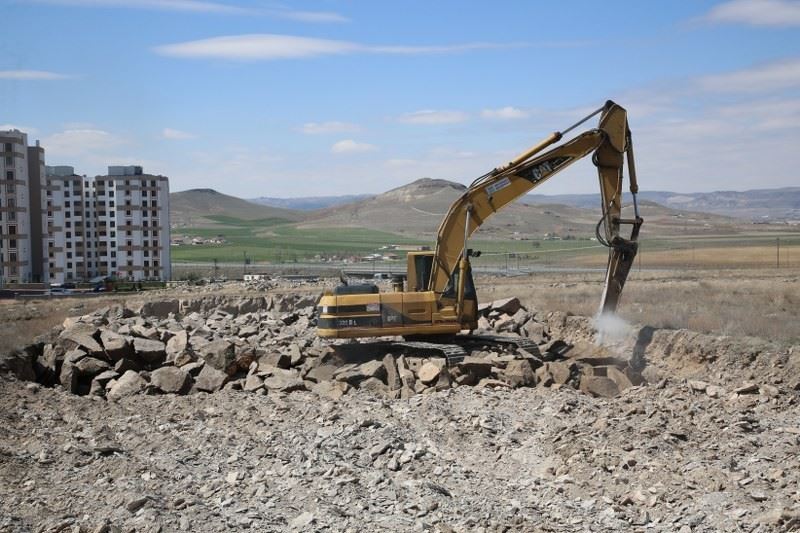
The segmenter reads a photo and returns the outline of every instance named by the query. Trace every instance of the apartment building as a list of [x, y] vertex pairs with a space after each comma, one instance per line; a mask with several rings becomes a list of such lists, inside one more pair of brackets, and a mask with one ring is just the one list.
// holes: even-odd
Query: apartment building
[[27, 282], [31, 281], [33, 275], [31, 254], [30, 193], [27, 135], [17, 130], [0, 131], [0, 188], [0, 284]]
[[28, 146], [27, 134], [17, 130], [0, 131], [0, 286], [9, 283], [86, 281], [101, 277], [113, 277], [138, 281], [151, 279], [168, 280], [171, 275], [169, 212], [169, 184], [167, 177], [145, 174], [141, 166], [109, 166], [107, 175], [91, 178], [77, 174], [72, 166], [45, 166], [45, 149], [38, 144]]

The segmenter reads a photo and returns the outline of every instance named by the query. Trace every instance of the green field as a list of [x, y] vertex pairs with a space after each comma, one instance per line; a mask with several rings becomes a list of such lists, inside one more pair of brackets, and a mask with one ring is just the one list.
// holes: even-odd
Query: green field
[[[382, 231], [350, 227], [338, 227], [305, 229], [281, 219], [246, 220], [223, 216], [211, 217], [220, 227], [175, 230], [172, 234], [203, 238], [224, 237], [226, 245], [186, 245], [171, 248], [174, 263], [211, 263], [215, 260], [221, 263], [240, 263], [246, 257], [255, 263], [287, 263], [312, 261], [316, 258], [341, 260], [350, 257], [358, 257], [381, 251], [381, 247], [392, 244], [434, 246], [433, 238], [413, 238]], [[481, 240], [479, 237], [470, 241], [470, 247], [484, 254], [473, 262], [477, 266], [497, 266], [572, 264], [580, 258], [601, 260], [608, 252], [595, 241], [587, 238], [571, 240]], [[768, 250], [780, 236], [786, 254], [800, 245], [800, 233], [764, 233], [755, 235], [689, 236], [666, 238], [641, 237], [640, 244], [643, 253], [730, 248], [733, 261], [733, 249], [760, 247]], [[397, 252], [400, 261], [404, 263], [404, 252]], [[769, 263], [772, 259], [765, 253], [764, 263]]]

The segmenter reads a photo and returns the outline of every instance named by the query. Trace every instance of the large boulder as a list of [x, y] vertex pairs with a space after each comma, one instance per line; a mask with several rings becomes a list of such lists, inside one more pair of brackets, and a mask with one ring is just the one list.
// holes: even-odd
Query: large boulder
[[592, 396], [610, 398], [617, 396], [620, 393], [619, 388], [613, 380], [607, 377], [588, 375], [582, 375], [580, 382], [580, 390], [583, 392]]
[[402, 383], [395, 359], [392, 354], [386, 354], [383, 360], [383, 365], [385, 369], [387, 387], [391, 391], [400, 390], [402, 387]]
[[81, 377], [91, 378], [107, 370], [111, 369], [111, 366], [105, 361], [92, 357], [84, 357], [77, 361], [74, 365], [80, 373]]
[[181, 330], [168, 340], [166, 346], [166, 362], [174, 364], [176, 366], [182, 366], [197, 360], [189, 341], [189, 335], [185, 330]]
[[219, 370], [206, 364], [203, 367], [195, 379], [193, 390], [208, 392], [215, 392], [221, 390], [227, 381], [229, 377], [226, 373]]
[[519, 311], [521, 307], [521, 304], [518, 298], [514, 297], [506, 298], [507, 299], [496, 300], [491, 303], [491, 310], [500, 312], [509, 315], [513, 315]]
[[16, 376], [20, 380], [32, 381], [36, 379], [36, 375], [34, 369], [34, 358], [27, 352], [20, 350], [16, 350], [11, 352], [0, 354], [0, 371], [10, 372]]
[[136, 371], [128, 370], [117, 380], [108, 392], [107, 397], [110, 400], [115, 401], [119, 399], [141, 393], [148, 384]]
[[159, 365], [164, 362], [166, 356], [165, 349], [165, 344], [159, 340], [136, 337], [133, 341], [133, 346], [138, 359], [149, 365]]
[[165, 393], [181, 394], [187, 392], [191, 386], [191, 378], [188, 372], [174, 366], [165, 366], [153, 371], [150, 377], [150, 381], [156, 388]]
[[111, 330], [103, 329], [100, 334], [100, 340], [109, 359], [116, 361], [126, 357], [130, 357], [133, 353], [133, 349], [127, 338]]
[[61, 332], [59, 336], [62, 345], [68, 350], [81, 347], [91, 354], [98, 355], [104, 353], [103, 347], [98, 343], [99, 333], [98, 328], [94, 325], [78, 322]]
[[515, 359], [508, 363], [502, 373], [502, 379], [512, 387], [527, 387], [536, 385], [536, 374], [530, 360], [526, 359]]
[[232, 369], [235, 371], [236, 367], [235, 362], [235, 347], [233, 343], [223, 339], [217, 339], [201, 347], [200, 354], [208, 365], [221, 371], [226, 372]]

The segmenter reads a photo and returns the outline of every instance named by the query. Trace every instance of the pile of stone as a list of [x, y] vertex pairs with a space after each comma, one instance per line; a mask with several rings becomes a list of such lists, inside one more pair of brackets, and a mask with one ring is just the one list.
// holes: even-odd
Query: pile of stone
[[224, 387], [259, 394], [308, 390], [336, 400], [355, 387], [389, 398], [405, 398], [460, 386], [499, 388], [572, 386], [594, 396], [615, 397], [622, 389], [642, 383], [639, 373], [623, 360], [573, 357], [575, 346], [551, 337], [547, 321], [538, 320], [536, 312], [525, 309], [515, 297], [480, 306], [480, 332], [495, 332], [510, 336], [523, 336], [536, 342], [540, 349], [532, 351], [477, 344], [466, 358], [450, 365], [444, 357], [399, 352], [374, 354], [374, 344], [352, 342], [331, 345], [315, 336], [315, 297], [294, 295], [235, 298], [218, 296], [181, 300], [175, 299], [145, 303], [136, 309], [118, 306], [107, 308], [76, 318], [68, 318], [60, 329], [24, 349], [16, 361], [18, 376], [50, 386], [58, 385], [75, 394], [100, 396], [113, 400], [137, 394], [216, 392]]

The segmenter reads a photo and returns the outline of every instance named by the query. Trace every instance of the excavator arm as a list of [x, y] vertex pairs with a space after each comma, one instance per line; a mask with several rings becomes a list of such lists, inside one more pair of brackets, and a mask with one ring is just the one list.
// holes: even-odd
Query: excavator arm
[[[453, 279], [458, 280], [458, 303], [463, 300], [464, 273], [468, 265], [467, 240], [489, 217], [567, 167], [590, 154], [598, 171], [600, 185], [602, 217], [597, 226], [597, 240], [609, 248], [609, 258], [601, 306], [602, 313], [616, 311], [618, 300], [636, 254], [639, 229], [642, 223], [636, 202], [637, 185], [632, 143], [626, 111], [614, 102], [608, 101], [604, 106], [563, 132], [556, 132], [509, 163], [478, 178], [451, 207], [439, 228], [429, 289], [441, 295]], [[634, 197], [635, 218], [627, 220], [621, 218], [622, 206], [621, 202], [624, 161], [627, 157], [630, 189]], [[561, 140], [566, 133], [598, 114], [600, 115], [598, 128], [587, 131], [542, 154], [542, 151]], [[622, 224], [632, 225], [631, 235], [628, 239], [621, 236], [620, 229]]]

